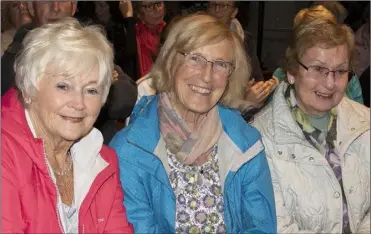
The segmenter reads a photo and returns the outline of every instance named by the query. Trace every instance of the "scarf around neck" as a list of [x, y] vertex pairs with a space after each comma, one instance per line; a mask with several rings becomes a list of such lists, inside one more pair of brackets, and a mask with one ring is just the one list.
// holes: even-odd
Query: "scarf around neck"
[[201, 156], [210, 152], [218, 141], [222, 131], [222, 126], [216, 106], [213, 107], [201, 121], [198, 128], [194, 132], [190, 132], [186, 122], [182, 119], [173, 106], [167, 93], [161, 93], [158, 104], [159, 112], [160, 131], [166, 146], [169, 151], [174, 154], [178, 161], [189, 166], [196, 161]]

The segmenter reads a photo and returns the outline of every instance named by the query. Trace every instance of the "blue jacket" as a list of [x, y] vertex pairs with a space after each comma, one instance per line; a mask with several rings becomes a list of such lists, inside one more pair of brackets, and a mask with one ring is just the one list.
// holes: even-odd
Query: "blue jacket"
[[[143, 97], [135, 107], [131, 118], [132, 122], [115, 136], [109, 145], [116, 150], [119, 160], [121, 182], [125, 195], [124, 204], [127, 210], [128, 219], [134, 226], [135, 233], [175, 233], [176, 199], [168, 177], [169, 168], [165, 146], [160, 134], [157, 103], [158, 103], [158, 96]], [[223, 132], [218, 142], [219, 165], [221, 185], [223, 190], [224, 206], [224, 214], [227, 233], [276, 233], [276, 218], [273, 188], [270, 173], [260, 135], [256, 129], [245, 122], [237, 111], [218, 106], [219, 113], [223, 128]]]
[[[361, 104], [365, 104], [364, 103], [362, 92], [362, 89], [358, 78], [356, 74], [354, 74], [351, 79], [348, 83], [346, 90], [346, 94], [348, 98]], [[285, 79], [286, 75], [282, 68], [278, 68], [274, 71], [273, 76], [277, 77], [280, 81], [283, 81]], [[272, 93], [270, 98], [268, 99], [271, 100], [273, 93]]]

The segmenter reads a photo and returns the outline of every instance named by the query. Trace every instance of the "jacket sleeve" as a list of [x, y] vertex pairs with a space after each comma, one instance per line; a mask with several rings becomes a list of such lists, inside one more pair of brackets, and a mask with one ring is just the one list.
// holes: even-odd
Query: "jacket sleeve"
[[21, 211], [22, 210], [20, 200], [17, 183], [17, 177], [15, 173], [14, 163], [12, 159], [11, 154], [8, 150], [3, 134], [2, 133], [1, 160], [1, 172], [2, 176], [1, 185], [1, 198], [2, 202], [1, 215], [2, 218], [1, 223], [1, 233], [24, 233], [24, 224]]
[[346, 91], [348, 98], [361, 104], [365, 104], [364, 103], [362, 92], [362, 89], [358, 78], [355, 74], [349, 82]]
[[267, 159], [269, 165], [272, 181], [274, 192], [275, 203], [277, 222], [277, 233], [313, 233], [313, 231], [309, 230], [304, 230], [300, 229], [298, 225], [293, 218], [286, 209], [280, 184], [279, 178], [275, 170], [271, 157], [268, 154]]
[[[124, 204], [126, 208], [127, 212], [127, 216], [129, 221], [134, 227], [134, 233], [161, 233], [159, 224], [157, 223], [155, 218], [153, 209], [151, 207], [148, 197], [152, 195], [147, 193], [143, 184], [141, 172], [142, 170], [126, 162], [122, 154], [127, 153], [126, 157], [130, 157], [130, 150], [127, 150], [123, 141], [122, 135], [117, 135], [116, 135], [110, 143], [110, 146], [114, 148], [118, 154], [120, 171], [120, 178], [121, 182], [125, 195]], [[122, 134], [122, 132], [118, 133]]]
[[113, 205], [108, 222], [104, 231], [104, 233], [122, 233], [129, 234], [133, 233], [133, 229], [132, 225], [128, 222], [127, 217], [125, 206], [123, 205], [124, 197], [124, 193], [123, 193], [121, 184], [119, 178], [119, 170], [117, 160], [116, 162], [117, 172], [115, 177], [114, 178], [116, 182], [116, 188], [115, 197]]
[[245, 199], [243, 198], [245, 209], [249, 212], [246, 221], [248, 224], [248, 230], [243, 230], [242, 233], [277, 233], [277, 227], [276, 216], [272, 183], [268, 164], [265, 156], [265, 152], [262, 151], [250, 161], [244, 177], [244, 184], [243, 195]]

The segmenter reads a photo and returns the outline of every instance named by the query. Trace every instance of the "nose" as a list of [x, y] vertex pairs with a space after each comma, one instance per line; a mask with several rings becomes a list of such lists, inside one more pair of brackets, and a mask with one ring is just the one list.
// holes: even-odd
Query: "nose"
[[206, 83], [210, 83], [212, 81], [213, 71], [213, 64], [208, 62], [208, 63], [205, 64], [204, 70], [202, 76], [202, 80]]
[[85, 103], [84, 96], [83, 92], [77, 91], [76, 91], [71, 94], [71, 99], [68, 105], [76, 110], [84, 110], [85, 108]]
[[26, 7], [26, 3], [22, 1], [20, 1], [18, 6], [20, 10], [28, 9]]
[[52, 10], [56, 12], [58, 12], [60, 10], [60, 6], [61, 2], [59, 1], [52, 1]]
[[331, 72], [331, 70], [327, 75], [326, 79], [325, 80], [325, 85], [328, 89], [332, 90], [335, 85], [335, 72]]

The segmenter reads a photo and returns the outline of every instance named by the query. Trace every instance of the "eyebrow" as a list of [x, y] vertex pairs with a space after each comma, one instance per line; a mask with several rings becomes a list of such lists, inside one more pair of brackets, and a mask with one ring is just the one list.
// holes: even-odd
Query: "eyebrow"
[[[320, 65], [328, 66], [328, 64], [324, 62], [317, 59], [316, 59], [312, 61], [316, 62], [314, 61], [316, 61], [320, 63], [322, 64]], [[349, 63], [348, 61], [345, 61], [341, 63], [336, 65], [335, 67], [339, 67], [343, 65], [345, 65]]]

